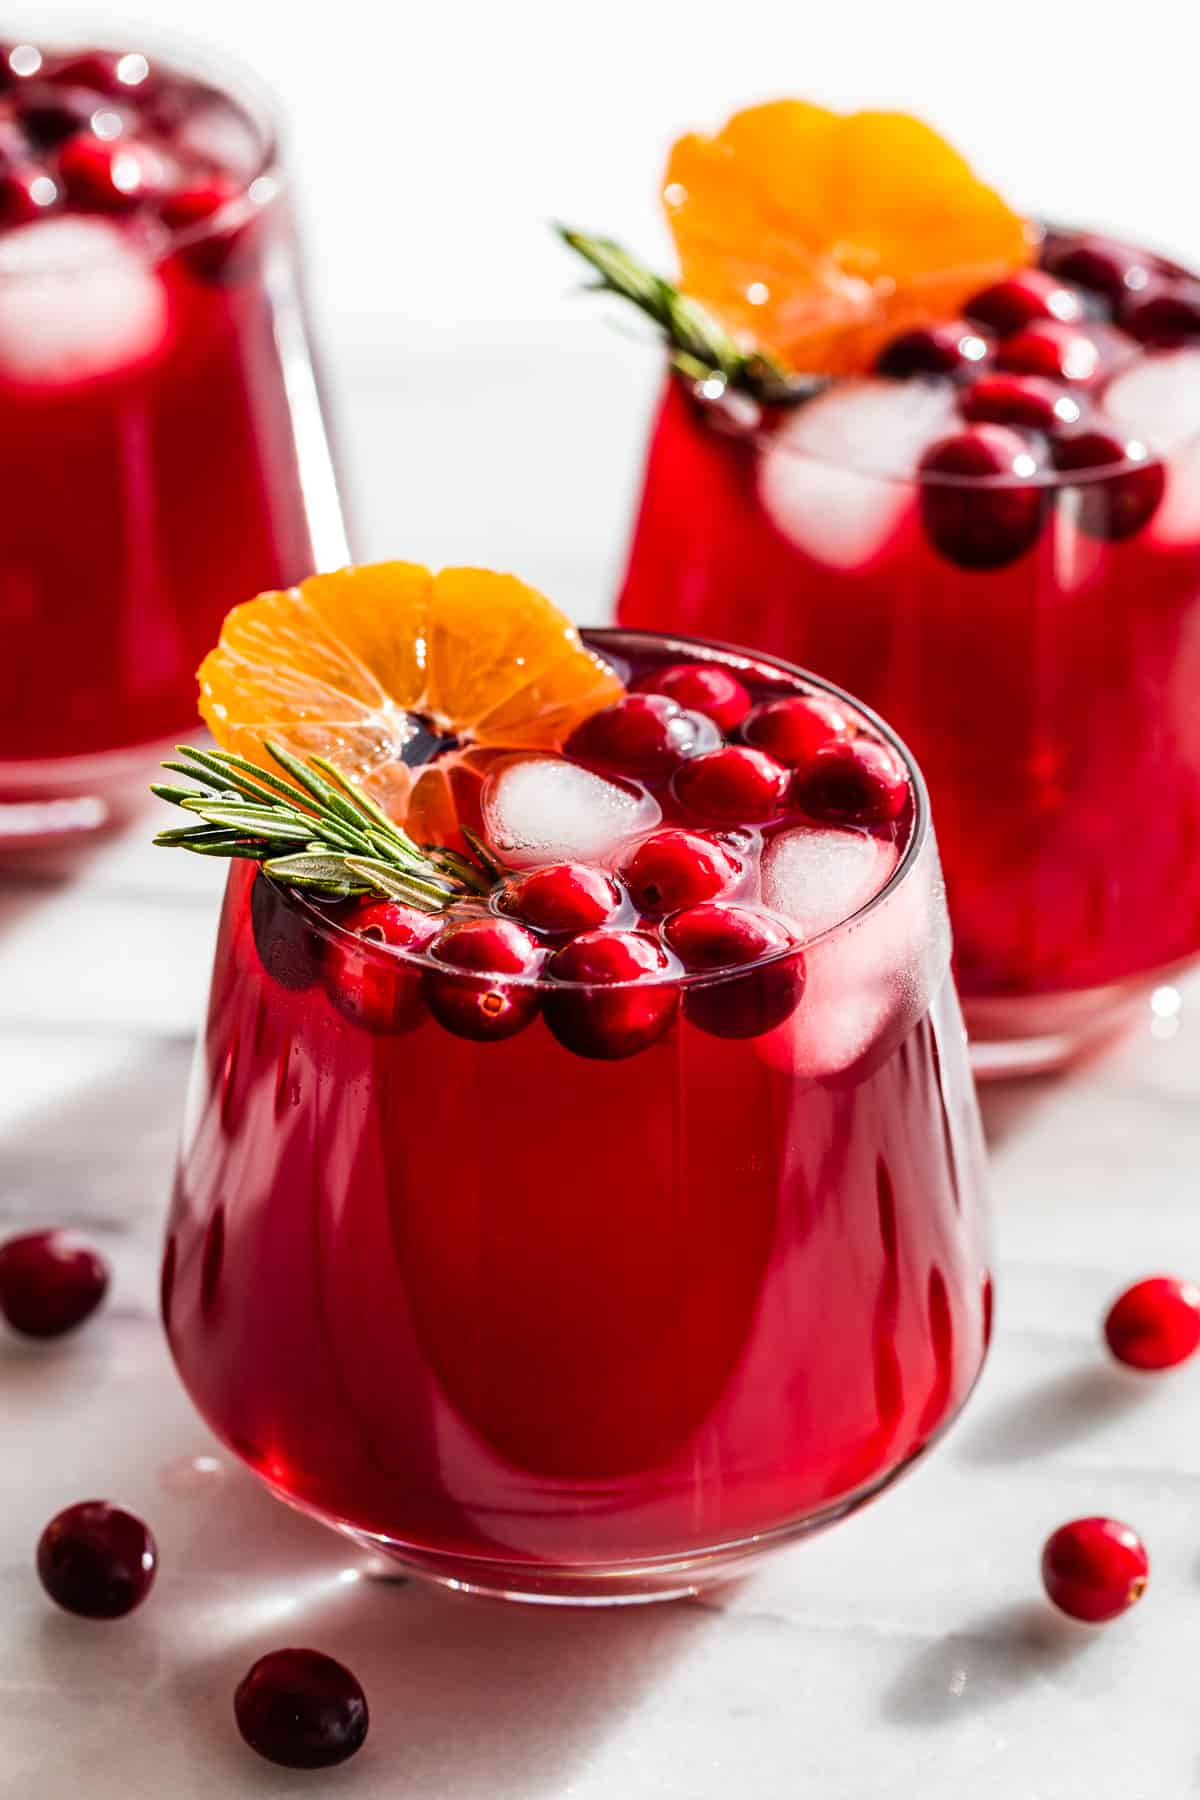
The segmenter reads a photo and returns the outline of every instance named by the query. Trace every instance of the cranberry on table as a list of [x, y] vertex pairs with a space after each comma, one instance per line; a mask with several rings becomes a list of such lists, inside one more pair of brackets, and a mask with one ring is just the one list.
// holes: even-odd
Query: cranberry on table
[[87, 1501], [63, 1510], [44, 1528], [37, 1549], [37, 1571], [44, 1590], [63, 1610], [92, 1619], [116, 1619], [129, 1613], [145, 1599], [155, 1579], [158, 1557], [154, 1538], [142, 1519], [105, 1501]]
[[132, 209], [160, 193], [165, 181], [165, 171], [161, 159], [145, 145], [121, 139], [108, 140], [87, 132], [74, 136], [65, 146], [59, 159], [59, 170], [69, 198], [83, 211], [119, 212]]
[[97, 1309], [107, 1292], [110, 1277], [107, 1263], [93, 1248], [65, 1231], [47, 1230], [18, 1236], [0, 1246], [0, 1313], [14, 1330], [30, 1338], [49, 1339], [75, 1329]]
[[335, 1659], [309, 1648], [286, 1648], [261, 1657], [244, 1676], [235, 1693], [234, 1709], [237, 1726], [244, 1741], [263, 1758], [280, 1766], [299, 1769], [326, 1768], [344, 1762], [361, 1748], [369, 1729], [369, 1711], [364, 1691], [352, 1672]]
[[712, 898], [727, 891], [742, 874], [740, 859], [714, 839], [684, 830], [667, 828], [644, 840], [621, 866], [620, 872], [640, 912], [657, 917]]
[[1014, 426], [1037, 430], [1050, 435], [1078, 422], [1082, 414], [1078, 400], [1064, 388], [1040, 377], [999, 374], [981, 378], [963, 389], [958, 396], [958, 407], [964, 418], [971, 422]]
[[1028, 269], [1003, 279], [972, 297], [965, 308], [968, 319], [989, 329], [1001, 337], [1006, 337], [1039, 320], [1055, 320], [1069, 324], [1083, 317], [1084, 308], [1080, 296], [1044, 270]]
[[996, 356], [997, 367], [1008, 371], [1085, 384], [1093, 380], [1100, 371], [1101, 357], [1095, 338], [1074, 325], [1053, 320], [1034, 322], [1003, 342]]
[[[436, 961], [448, 965], [447, 974], [427, 968], [423, 977], [424, 995], [432, 1013], [444, 1028], [456, 1035], [478, 1041], [497, 1041], [514, 1035], [530, 1023], [539, 1009], [539, 994], [534, 982], [543, 954], [532, 934], [514, 921], [491, 917], [458, 919], [444, 926], [428, 945], [428, 955]], [[503, 980], [507, 976], [525, 980]]]
[[846, 743], [835, 743], [820, 751], [806, 767], [796, 770], [791, 791], [792, 802], [812, 818], [828, 823], [882, 824], [899, 818], [907, 803], [909, 792], [907, 774], [900, 760], [886, 746], [861, 736]]
[[1144, 292], [1130, 296], [1120, 310], [1120, 322], [1123, 328], [1142, 343], [1157, 348], [1177, 347], [1200, 339], [1200, 283], [1179, 281], [1151, 283]]
[[1072, 507], [1081, 527], [1095, 537], [1118, 541], [1134, 535], [1148, 523], [1161, 501], [1167, 481], [1162, 463], [1151, 457], [1142, 442], [1097, 430], [1084, 430], [1058, 440], [1052, 447], [1055, 468], [1065, 475], [1077, 473], [1091, 477], [1072, 487]]
[[684, 663], [666, 666], [644, 677], [637, 683], [637, 691], [666, 695], [684, 708], [707, 717], [721, 732], [728, 732], [738, 725], [750, 707], [750, 696], [742, 682], [727, 669], [713, 663]]
[[507, 880], [498, 903], [504, 911], [515, 915], [526, 924], [549, 935], [566, 935], [597, 928], [610, 922], [620, 909], [621, 895], [617, 884], [604, 871], [583, 863], [560, 863], [537, 868]]
[[686, 987], [684, 994], [684, 1014], [704, 1031], [723, 1038], [751, 1038], [776, 1027], [793, 1013], [803, 993], [806, 969], [801, 954], [783, 955], [796, 942], [791, 932], [776, 918], [747, 908], [706, 902], [677, 913], [664, 928], [663, 936], [690, 973], [726, 973], [727, 979]]
[[711, 822], [746, 825], [767, 822], [777, 814], [787, 786], [788, 774], [781, 764], [763, 750], [735, 745], [719, 748], [690, 760], [679, 769], [672, 784], [677, 801], [692, 815]]
[[1200, 1348], [1200, 1289], [1193, 1283], [1160, 1275], [1139, 1281], [1121, 1294], [1109, 1309], [1104, 1326], [1105, 1339], [1114, 1357], [1127, 1366], [1144, 1371], [1159, 1371], [1181, 1365]]
[[955, 375], [965, 373], [985, 361], [991, 350], [991, 344], [969, 323], [959, 320], [917, 328], [901, 333], [887, 344], [878, 356], [875, 367], [878, 374], [892, 378], [908, 378], [921, 375]]
[[702, 724], [709, 733], [712, 726], [665, 694], [633, 693], [585, 720], [566, 741], [565, 754], [602, 770], [647, 780], [668, 776], [703, 745]]
[[921, 457], [919, 490], [921, 517], [927, 535], [943, 556], [960, 567], [982, 571], [1004, 567], [1026, 552], [1039, 537], [1046, 510], [1045, 492], [1031, 479], [1039, 472], [1038, 460], [1027, 440], [1005, 426], [980, 424], [935, 442]]
[[1139, 1536], [1126, 1524], [1104, 1517], [1087, 1517], [1068, 1522], [1053, 1533], [1044, 1546], [1041, 1567], [1044, 1587], [1050, 1600], [1068, 1616], [1089, 1623], [1104, 1623], [1120, 1615], [1135, 1603], [1146, 1589], [1149, 1572], [1149, 1559]]
[[670, 961], [662, 946], [644, 933], [612, 929], [583, 933], [554, 954], [547, 971], [555, 981], [573, 985], [546, 991], [543, 1016], [553, 1035], [570, 1051], [593, 1060], [618, 1060], [639, 1053], [660, 1038], [673, 1023], [680, 997]]
[[790, 768], [805, 762], [828, 744], [850, 736], [850, 721], [834, 702], [817, 695], [787, 697], [766, 701], [753, 708], [742, 723], [742, 736], [751, 745], [766, 752], [782, 765]]
[[324, 951], [326, 989], [336, 1008], [352, 1021], [377, 1032], [398, 1032], [413, 1028], [424, 1015], [420, 973], [401, 959], [381, 954], [376, 946], [411, 952], [421, 951], [439, 931], [440, 919], [400, 902], [386, 900], [360, 902], [338, 920], [347, 936], [330, 936]]

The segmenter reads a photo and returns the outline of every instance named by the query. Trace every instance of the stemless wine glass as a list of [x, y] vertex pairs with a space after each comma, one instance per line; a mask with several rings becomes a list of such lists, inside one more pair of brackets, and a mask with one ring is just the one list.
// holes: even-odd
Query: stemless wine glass
[[[245, 863], [234, 864], [225, 898], [207, 1023], [197, 1054], [163, 1270], [163, 1314], [175, 1362], [199, 1410], [219, 1436], [283, 1498], [432, 1580], [516, 1599], [599, 1603], [667, 1597], [729, 1575], [769, 1547], [837, 1521], [887, 1486], [941, 1434], [967, 1397], [986, 1353], [991, 1311], [981, 1140], [949, 958], [948, 926], [925, 786], [900, 742], [848, 697], [776, 660], [638, 632], [591, 631], [585, 640], [636, 681], [680, 658], [731, 667], [756, 698], [818, 691], [891, 745], [911, 777], [911, 803], [887, 882], [858, 910], [754, 971], [671, 975], [637, 989], [467, 974], [350, 934], [334, 916]], [[468, 998], [479, 1020], [489, 1007], [525, 1028], [491, 1043], [455, 1034]], [[654, 1041], [626, 1056], [610, 1036], [627, 998]], [[832, 834], [830, 882], [839, 851], [876, 842], [865, 832]], [[805, 906], [824, 905], [819, 868], [803, 890]]]
[[1158, 257], [1091, 236], [1053, 231], [1042, 241], [1041, 269], [983, 297], [971, 321], [901, 339], [869, 380], [838, 382], [811, 402], [763, 413], [671, 376], [658, 413], [619, 612], [621, 621], [737, 638], [820, 669], [876, 706], [911, 742], [933, 792], [954, 928], [957, 976], [978, 1073], [1024, 1072], [1064, 1062], [1119, 1027], [1200, 945], [1200, 306], [1186, 273]]
[[122, 50], [50, 44], [40, 39], [0, 47], [0, 628], [0, 846], [79, 838], [111, 821], [131, 799], [162, 746], [193, 728], [196, 666], [237, 598], [346, 560], [346, 543], [299, 292], [295, 241], [272, 116], [244, 79], [132, 43]]

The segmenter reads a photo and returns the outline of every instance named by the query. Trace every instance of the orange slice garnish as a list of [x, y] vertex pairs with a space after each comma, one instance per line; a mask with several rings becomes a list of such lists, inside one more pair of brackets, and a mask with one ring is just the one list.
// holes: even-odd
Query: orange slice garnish
[[672, 149], [664, 184], [664, 201], [680, 258], [683, 289], [717, 313], [732, 330], [746, 332], [793, 370], [845, 372], [865, 368], [883, 342], [903, 329], [955, 316], [972, 292], [1031, 260], [1034, 234], [998, 194], [978, 180], [964, 159], [932, 129], [906, 114], [870, 112], [840, 115], [801, 101], [785, 100], [736, 113], [716, 136], [685, 135]]
[[[422, 843], [453, 843], [461, 818], [477, 818], [477, 791], [484, 772], [499, 751], [557, 749], [580, 721], [621, 696], [622, 684], [612, 669], [583, 645], [573, 624], [542, 595], [511, 576], [470, 568], [447, 569], [436, 575], [419, 565], [391, 561], [312, 577], [291, 590], [265, 593], [227, 614], [219, 642], [199, 669], [201, 713], [220, 746], [277, 771], [265, 744], [269, 738], [302, 758], [318, 753], [363, 787]], [[424, 766], [410, 767], [403, 758], [423, 730], [456, 742]]]

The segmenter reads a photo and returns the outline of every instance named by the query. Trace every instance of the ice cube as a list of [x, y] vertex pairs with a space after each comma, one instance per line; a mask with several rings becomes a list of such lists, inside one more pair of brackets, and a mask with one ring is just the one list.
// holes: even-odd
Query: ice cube
[[482, 813], [486, 837], [506, 862], [521, 868], [569, 860], [612, 866], [630, 839], [653, 829], [660, 822], [661, 810], [654, 798], [637, 787], [611, 781], [562, 758], [530, 757], [511, 761], [489, 775], [482, 792]]
[[759, 476], [759, 497], [772, 522], [791, 541], [819, 561], [836, 568], [856, 568], [870, 561], [883, 547], [916, 502], [913, 478], [921, 453], [935, 440], [956, 428], [953, 389], [945, 382], [863, 380], [838, 382], [827, 392], [799, 405], [763, 450]]
[[1200, 542], [1200, 349], [1186, 348], [1146, 355], [1110, 383], [1104, 395], [1104, 410], [1126, 431], [1135, 435], [1165, 458], [1166, 484], [1164, 495], [1145, 532], [1148, 538], [1167, 546]]
[[34, 222], [0, 235], [0, 377], [30, 385], [63, 385], [109, 373], [152, 355], [166, 336], [167, 306], [165, 291], [154, 272], [120, 228], [105, 220], [64, 216]]
[[175, 126], [178, 147], [189, 156], [205, 160], [247, 182], [257, 175], [264, 160], [264, 145], [261, 135], [247, 115], [218, 97], [197, 107]]
[[900, 857], [896, 845], [858, 830], [798, 826], [780, 832], [769, 843], [762, 858], [761, 881], [764, 904], [797, 927], [802, 940], [809, 940], [850, 918], [885, 886]]
[[947, 975], [950, 953], [949, 927], [939, 864], [931, 842], [915, 865], [878, 906], [805, 952], [806, 980], [802, 1002], [789, 1020], [754, 1041], [756, 1053], [770, 1067], [789, 1076], [817, 1079], [841, 1076], [856, 1068], [866, 1073], [898, 1043], [924, 1013]]

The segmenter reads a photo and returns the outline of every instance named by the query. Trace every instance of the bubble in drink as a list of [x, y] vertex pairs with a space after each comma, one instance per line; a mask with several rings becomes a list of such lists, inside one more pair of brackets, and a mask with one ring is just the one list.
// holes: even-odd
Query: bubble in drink
[[572, 860], [611, 865], [631, 838], [654, 829], [662, 812], [650, 794], [606, 779], [582, 767], [557, 758], [539, 757], [514, 761], [488, 777], [482, 795], [483, 820], [488, 839], [503, 859], [519, 868]]

